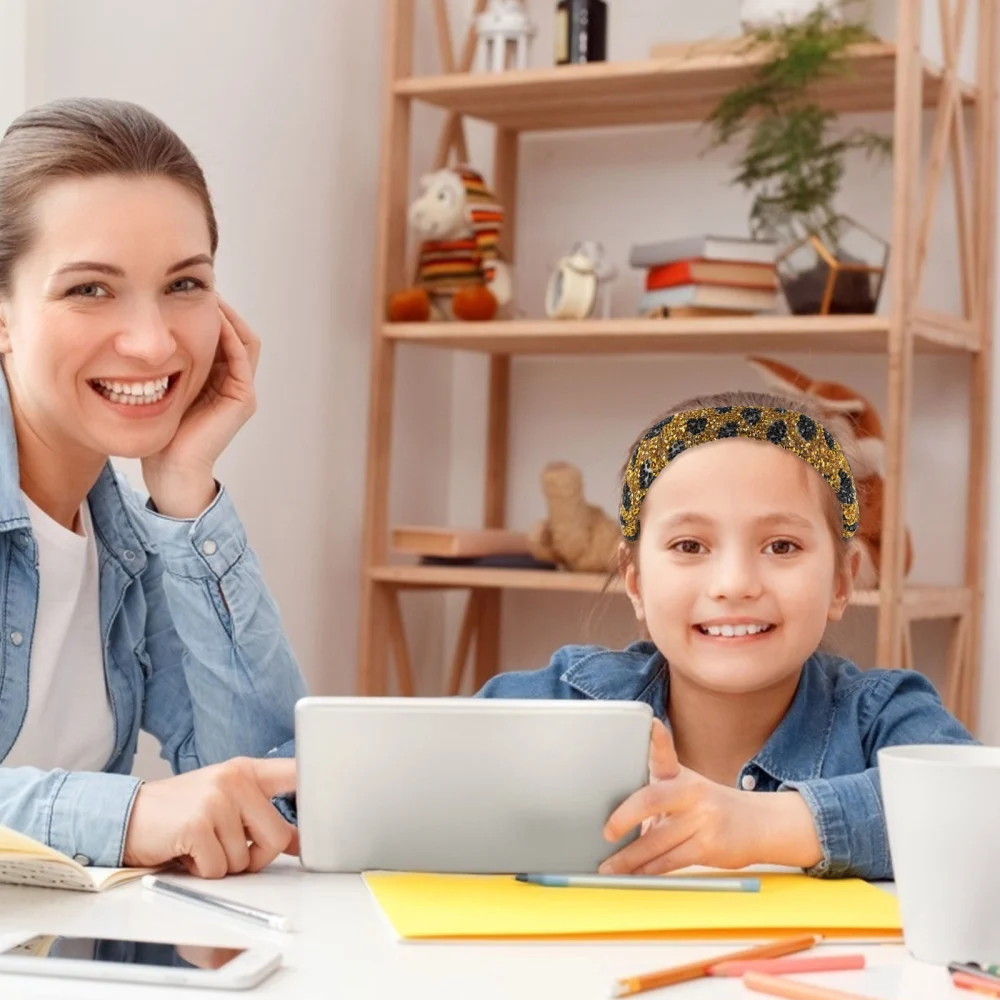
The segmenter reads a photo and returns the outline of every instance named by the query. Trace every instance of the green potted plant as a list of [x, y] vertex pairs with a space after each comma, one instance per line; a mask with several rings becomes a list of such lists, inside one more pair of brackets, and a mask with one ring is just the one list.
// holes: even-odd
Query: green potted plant
[[862, 21], [847, 19], [844, 14], [821, 4], [799, 20], [756, 29], [747, 34], [747, 49], [761, 50], [766, 56], [749, 81], [724, 96], [706, 120], [714, 134], [711, 149], [740, 141], [745, 144], [734, 181], [755, 194], [750, 214], [750, 230], [755, 237], [777, 240], [784, 248], [778, 258], [778, 272], [790, 309], [797, 314], [875, 312], [888, 258], [888, 243], [836, 210], [834, 204], [844, 175], [846, 153], [857, 148], [873, 158], [886, 158], [891, 152], [891, 137], [861, 128], [836, 132], [837, 113], [814, 102], [809, 93], [817, 82], [851, 72], [850, 47], [874, 38]]

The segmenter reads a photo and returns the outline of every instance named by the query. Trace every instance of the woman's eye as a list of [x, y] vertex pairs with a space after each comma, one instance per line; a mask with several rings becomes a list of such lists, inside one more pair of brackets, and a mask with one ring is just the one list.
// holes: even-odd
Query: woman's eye
[[95, 283], [88, 283], [73, 287], [67, 293], [68, 296], [91, 298], [107, 297], [108, 291], [100, 285]]
[[769, 544], [765, 550], [775, 555], [788, 555], [799, 550], [799, 546], [790, 540], [786, 539], [779, 539]]
[[701, 543], [692, 539], [685, 539], [673, 544], [672, 548], [680, 553], [694, 555], [699, 554], [703, 551], [703, 547]]
[[186, 292], [200, 290], [207, 288], [207, 285], [202, 281], [198, 279], [188, 277], [180, 279], [174, 282], [169, 286], [169, 290], [173, 292]]

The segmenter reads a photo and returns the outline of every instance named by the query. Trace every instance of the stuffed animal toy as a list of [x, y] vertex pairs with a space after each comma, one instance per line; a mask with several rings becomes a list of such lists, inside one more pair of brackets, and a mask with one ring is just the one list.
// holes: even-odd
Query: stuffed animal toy
[[[879, 579], [884, 485], [884, 433], [878, 414], [868, 400], [842, 384], [813, 379], [792, 367], [761, 357], [751, 357], [747, 359], [772, 390], [791, 399], [808, 399], [820, 408], [836, 425], [834, 433], [841, 437], [852, 466], [857, 488], [860, 516], [859, 528], [855, 536], [862, 545], [862, 566], [855, 584], [862, 588], [877, 588]], [[908, 531], [906, 537], [905, 572], [909, 573], [912, 563], [912, 546]]]
[[566, 462], [553, 462], [546, 465], [541, 478], [542, 488], [547, 504], [548, 518], [536, 524], [530, 534], [531, 555], [540, 561], [553, 562], [565, 569], [580, 572], [609, 573], [616, 567], [621, 534], [619, 524], [598, 507], [587, 503], [583, 493], [582, 474], [578, 468]]
[[441, 169], [421, 179], [421, 193], [409, 208], [409, 223], [423, 239], [420, 249], [416, 287], [393, 293], [388, 304], [388, 319], [395, 322], [425, 321], [429, 319], [491, 320], [511, 298], [510, 276], [505, 264], [499, 260], [498, 245], [503, 218], [502, 209], [478, 172], [467, 166]]

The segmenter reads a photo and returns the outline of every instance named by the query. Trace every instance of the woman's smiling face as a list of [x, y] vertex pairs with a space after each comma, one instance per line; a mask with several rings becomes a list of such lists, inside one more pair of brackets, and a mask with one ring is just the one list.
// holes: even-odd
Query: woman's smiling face
[[55, 448], [95, 456], [147, 457], [163, 449], [173, 438], [184, 412], [202, 389], [217, 351], [221, 321], [215, 290], [211, 240], [203, 203], [190, 190], [168, 178], [107, 175], [57, 180], [43, 190], [32, 205], [33, 235], [29, 249], [15, 263], [9, 293], [0, 304], [0, 348], [15, 407], [32, 432]]

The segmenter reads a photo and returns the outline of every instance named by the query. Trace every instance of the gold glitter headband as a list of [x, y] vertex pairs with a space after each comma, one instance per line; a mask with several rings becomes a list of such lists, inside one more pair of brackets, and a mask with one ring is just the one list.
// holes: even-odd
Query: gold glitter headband
[[631, 542], [638, 538], [640, 506], [656, 477], [670, 461], [686, 450], [708, 442], [737, 437], [770, 442], [802, 458], [820, 473], [833, 490], [842, 507], [842, 534], [844, 539], [850, 539], [858, 528], [859, 512], [855, 486], [848, 460], [832, 435], [819, 423], [805, 414], [782, 408], [743, 406], [725, 406], [682, 412], [667, 418], [650, 429], [640, 442], [628, 464], [622, 489], [620, 521], [624, 537]]

